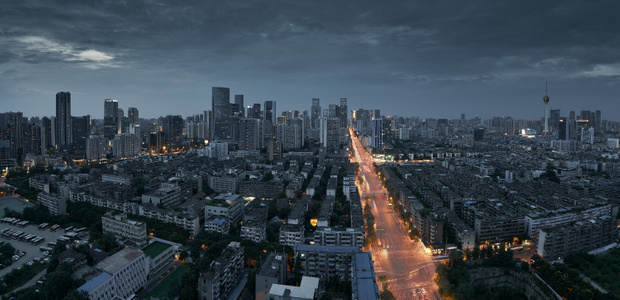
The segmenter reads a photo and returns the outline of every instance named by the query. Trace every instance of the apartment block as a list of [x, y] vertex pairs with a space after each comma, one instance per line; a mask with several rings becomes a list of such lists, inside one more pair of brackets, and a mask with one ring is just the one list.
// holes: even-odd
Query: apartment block
[[220, 257], [212, 262], [208, 270], [200, 274], [198, 281], [198, 298], [201, 300], [208, 300], [225, 299], [230, 293], [242, 277], [244, 272], [243, 263], [243, 257], [244, 249], [239, 242], [231, 242], [225, 249]]
[[122, 213], [115, 214], [111, 213], [108, 213], [102, 217], [102, 229], [104, 233], [109, 232], [120, 238], [126, 239], [132, 243], [135, 247], [139, 249], [147, 245], [147, 232], [145, 223], [131, 220], [128, 219], [126, 214]]

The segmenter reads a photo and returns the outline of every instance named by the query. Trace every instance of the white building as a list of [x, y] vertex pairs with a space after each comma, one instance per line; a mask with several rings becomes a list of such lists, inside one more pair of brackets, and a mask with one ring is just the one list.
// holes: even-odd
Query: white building
[[66, 199], [62, 197], [57, 196], [44, 192], [40, 192], [37, 197], [37, 201], [44, 206], [48, 208], [49, 212], [53, 215], [66, 214]]
[[244, 221], [241, 227], [241, 234], [240, 232], [241, 237], [252, 241], [256, 243], [260, 243], [262, 241], [266, 240], [266, 223], [262, 221], [256, 220], [249, 221]]
[[318, 297], [319, 279], [318, 277], [303, 276], [299, 287], [279, 284], [273, 284], [271, 288], [265, 298], [267, 300], [310, 300], [314, 299]]
[[242, 218], [244, 201], [241, 195], [235, 194], [221, 194], [216, 197], [210, 202], [205, 205], [205, 219], [206, 219], [213, 215], [225, 216], [234, 223], [238, 222]]
[[89, 299], [94, 300], [112, 299], [115, 297], [119, 297], [123, 299], [127, 299], [146, 285], [147, 279], [147, 274], [149, 273], [147, 260], [143, 252], [129, 248], [125, 248], [97, 264], [95, 268], [103, 273], [81, 286], [77, 290], [87, 292]]
[[137, 248], [141, 248], [147, 245], [147, 232], [145, 223], [131, 220], [128, 219], [126, 214], [123, 213], [115, 214], [108, 213], [102, 217], [102, 229], [104, 233], [109, 232], [120, 238], [125, 238], [135, 244]]
[[180, 252], [181, 244], [176, 243], [169, 241], [157, 238], [150, 239], [149, 245], [142, 250], [145, 255], [147, 259], [149, 268], [148, 267], [149, 272], [148, 277], [150, 278], [169, 264], [177, 257]]

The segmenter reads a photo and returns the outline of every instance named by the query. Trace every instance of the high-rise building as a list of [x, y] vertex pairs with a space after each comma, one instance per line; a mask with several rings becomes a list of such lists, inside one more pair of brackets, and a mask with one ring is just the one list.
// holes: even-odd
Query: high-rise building
[[139, 124], [139, 112], [137, 108], [133, 107], [129, 107], [128, 110], [128, 117], [127, 115], [128, 123], [131, 124], [135, 124], [135, 125]]
[[268, 100], [264, 102], [264, 116], [263, 120], [271, 122], [271, 124], [275, 124], [276, 118], [276, 101]]
[[559, 130], [560, 110], [561, 109], [553, 109], [553, 107], [550, 111], [549, 116], [549, 130], [551, 134], [555, 135], [557, 134]]
[[329, 152], [335, 151], [339, 149], [339, 143], [340, 139], [339, 134], [339, 124], [340, 120], [336, 117], [329, 117], [329, 110], [323, 110], [323, 117], [321, 120], [321, 143], [324, 148]]
[[340, 126], [343, 128], [347, 128], [348, 124], [348, 111], [347, 98], [340, 98]]
[[104, 136], [99, 136], [91, 135], [86, 141], [86, 159], [90, 161], [102, 159], [106, 157], [106, 142]]
[[374, 119], [371, 121], [372, 139], [371, 146], [374, 148], [379, 150], [379, 151], [383, 150], [383, 136], [382, 132], [383, 128], [383, 119]]
[[8, 112], [0, 114], [0, 140], [4, 140], [8, 149], [4, 149], [3, 158], [18, 158], [18, 149], [22, 148], [24, 143], [23, 133], [24, 129], [23, 126], [24, 120], [22, 112]]
[[117, 158], [129, 158], [137, 156], [139, 153], [141, 145], [138, 136], [133, 134], [125, 133], [117, 134], [113, 140], [112, 145], [113, 152], [113, 156]]
[[594, 124], [595, 130], [596, 132], [600, 132], [603, 131], [602, 126], [601, 112], [600, 110], [596, 110], [594, 113], [595, 117], [595, 126]]
[[231, 135], [230, 130], [229, 121], [231, 112], [230, 107], [230, 89], [225, 87], [212, 87], [212, 100], [213, 124], [213, 140], [225, 140], [229, 139]]
[[258, 103], [256, 103], [252, 105], [254, 106], [248, 106], [247, 116], [250, 118], [259, 119], [263, 120], [262, 116], [261, 105]]
[[182, 145], [183, 137], [184, 121], [181, 115], [169, 115], [164, 118], [163, 127], [163, 131], [165, 135], [166, 139], [166, 143], [169, 149], [173, 149], [180, 148]]
[[249, 151], [254, 150], [258, 150], [262, 148], [261, 129], [261, 120], [252, 118], [241, 118], [239, 124], [239, 150], [244, 150]]
[[568, 122], [566, 118], [560, 118], [559, 122], [558, 131], [558, 138], [561, 140], [568, 140], [568, 137], [567, 132], [569, 131], [568, 128]]
[[243, 94], [239, 94], [234, 96], [234, 104], [238, 105], [238, 109], [239, 107], [238, 113], [240, 117], [244, 117], [245, 115], [244, 96]]
[[56, 122], [55, 127], [56, 131], [56, 144], [62, 148], [67, 147], [71, 144], [73, 140], [72, 136], [71, 115], [71, 96], [70, 92], [58, 92], [56, 95]]
[[311, 120], [312, 128], [316, 129], [320, 128], [320, 124], [321, 112], [320, 99], [318, 98], [312, 98], [312, 103], [310, 115]]
[[124, 133], [126, 132], [126, 128], [127, 120], [124, 114], [124, 110], [121, 108], [119, 108], [118, 111], [118, 121], [117, 119], [118, 125], [118, 133]]
[[340, 106], [335, 104], [330, 104], [328, 107], [328, 117], [336, 118], [340, 119]]
[[303, 119], [297, 117], [292, 119], [286, 127], [286, 143], [285, 148], [289, 150], [298, 149], [304, 146], [304, 128]]
[[74, 153], [78, 153], [84, 156], [86, 149], [86, 141], [90, 134], [91, 128], [91, 123], [90, 114], [85, 116], [77, 117], [72, 117], [73, 143], [73, 149]]
[[576, 130], [576, 115], [575, 111], [570, 111], [568, 120], [568, 125], [567, 140], [576, 140], [576, 135], [577, 137]]
[[42, 146], [43, 150], [47, 149], [53, 146], [52, 139], [52, 124], [51, 119], [47, 117], [43, 117], [41, 120], [42, 136]]
[[104, 104], [104, 136], [106, 140], [112, 140], [115, 136], [115, 135], [119, 133], [118, 106], [118, 101], [110, 99], [105, 99]]

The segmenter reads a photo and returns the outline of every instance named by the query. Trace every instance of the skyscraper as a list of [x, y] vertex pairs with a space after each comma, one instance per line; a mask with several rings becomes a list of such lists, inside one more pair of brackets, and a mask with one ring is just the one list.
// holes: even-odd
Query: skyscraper
[[554, 135], [558, 133], [559, 129], [560, 111], [560, 109], [555, 109], [551, 108], [549, 114], [549, 129], [550, 133], [554, 134]]
[[247, 114], [248, 118], [261, 119], [262, 119], [261, 107], [260, 103], [256, 103], [252, 105], [254, 106], [248, 107], [248, 111]]
[[383, 149], [383, 119], [381, 118], [376, 118], [371, 121], [371, 128], [372, 136], [371, 147], [372, 147], [380, 151], [384, 150]]
[[347, 98], [340, 98], [340, 125], [342, 128], [346, 128], [348, 125], [348, 111]]
[[85, 156], [86, 146], [86, 141], [90, 134], [91, 126], [91, 122], [90, 115], [85, 115], [87, 116], [72, 117], [72, 121], [73, 139], [74, 140], [73, 145], [73, 149], [74, 153], [78, 153]]
[[56, 144], [62, 148], [70, 145], [73, 141], [72, 136], [72, 130], [71, 107], [71, 96], [70, 92], [58, 92], [56, 95], [56, 122], [55, 127], [56, 131]]
[[258, 150], [262, 147], [261, 130], [261, 120], [252, 118], [241, 118], [239, 125], [239, 149], [249, 151], [254, 150]]
[[[234, 96], [234, 103], [239, 106], [238, 107], [239, 110], [237, 112], [241, 118], [245, 116], [244, 95], [243, 94], [239, 94]], [[233, 113], [235, 113], [234, 111]]]
[[182, 145], [183, 135], [184, 121], [181, 115], [167, 115], [163, 121], [163, 131], [165, 135], [167, 145], [170, 150], [180, 148]]
[[320, 128], [320, 124], [321, 112], [320, 99], [318, 98], [312, 98], [312, 103], [310, 115], [311, 121], [311, 127], [315, 129]]
[[115, 135], [119, 133], [118, 106], [118, 101], [110, 99], [105, 99], [104, 104], [104, 138], [110, 141], [114, 138]]
[[267, 121], [271, 122], [271, 124], [275, 124], [276, 112], [276, 101], [268, 100], [264, 102], [264, 120]]
[[227, 140], [230, 136], [229, 120], [231, 111], [230, 110], [230, 89], [225, 87], [212, 87], [212, 101], [213, 123], [213, 140]]
[[133, 107], [129, 107], [128, 110], [128, 123], [136, 125], [139, 124], [139, 112], [137, 108]]

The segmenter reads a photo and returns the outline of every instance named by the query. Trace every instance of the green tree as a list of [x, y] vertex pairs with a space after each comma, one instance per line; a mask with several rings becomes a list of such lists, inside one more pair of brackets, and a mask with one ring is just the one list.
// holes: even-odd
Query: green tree
[[380, 294], [380, 300], [396, 300], [396, 298], [393, 294], [388, 288], [388, 287], [387, 283], [383, 283], [383, 290]]
[[47, 275], [47, 278], [45, 286], [45, 291], [50, 299], [63, 299], [74, 287], [74, 282], [71, 273], [64, 271], [58, 270]]

